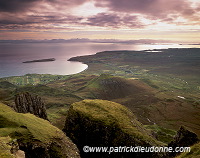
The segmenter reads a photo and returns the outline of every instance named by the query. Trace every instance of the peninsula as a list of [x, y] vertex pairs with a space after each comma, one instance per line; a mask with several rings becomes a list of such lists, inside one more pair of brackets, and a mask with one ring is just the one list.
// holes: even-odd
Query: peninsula
[[55, 61], [57, 59], [53, 58], [49, 58], [47, 59], [41, 59], [28, 61], [23, 62], [23, 63], [27, 63], [38, 62], [44, 62]]

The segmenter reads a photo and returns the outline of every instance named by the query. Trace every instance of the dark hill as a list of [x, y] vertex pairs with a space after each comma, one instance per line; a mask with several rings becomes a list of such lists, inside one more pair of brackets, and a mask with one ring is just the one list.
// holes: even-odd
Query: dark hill
[[1, 81], [0, 84], [0, 88], [15, 88], [17, 87], [13, 84], [7, 81]]
[[140, 121], [145, 122], [143, 123], [148, 123], [147, 117], [142, 115], [144, 114], [143, 110], [143, 106], [145, 108], [152, 104], [158, 103], [160, 99], [156, 97], [156, 93], [158, 93], [158, 90], [151, 87], [145, 83], [141, 81], [133, 79], [127, 79], [106, 74], [103, 74], [91, 80], [84, 86], [83, 86], [75, 92], [75, 94], [82, 97], [82, 98], [89, 99], [101, 99], [113, 101], [121, 104], [124, 105], [130, 109], [136, 114]]
[[85, 98], [86, 97], [93, 96], [96, 98], [110, 100], [117, 99], [121, 99], [132, 96], [132, 97], [135, 96], [139, 97], [139, 95], [142, 95], [147, 94], [152, 95], [155, 91], [154, 89], [147, 85], [137, 80], [130, 79], [126, 79], [121, 77], [118, 77], [106, 74], [103, 74], [93, 79], [86, 85], [78, 90], [76, 91], [79, 93], [86, 94]]

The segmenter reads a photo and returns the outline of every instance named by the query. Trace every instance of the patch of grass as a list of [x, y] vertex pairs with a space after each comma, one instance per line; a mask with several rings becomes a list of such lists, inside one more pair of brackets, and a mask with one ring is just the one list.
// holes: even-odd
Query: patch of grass
[[47, 112], [48, 118], [53, 125], [61, 129], [64, 127], [65, 119], [66, 116], [69, 108], [69, 106], [65, 106], [61, 107], [54, 107], [47, 109]]
[[26, 74], [28, 75], [20, 76], [16, 76], [10, 77], [0, 78], [0, 81], [7, 81], [15, 85], [31, 85], [42, 84], [46, 84], [53, 81], [59, 80], [63, 80], [68, 78], [70, 76], [64, 75], [58, 75], [42, 74]]
[[153, 81], [149, 79], [145, 78], [144, 78], [140, 80], [144, 82], [145, 82], [145, 83], [154, 88], [159, 89], [159, 87], [153, 83]]
[[67, 93], [61, 90], [49, 87], [45, 85], [39, 85], [41, 84], [34, 86], [30, 85], [22, 86], [23, 87], [18, 87], [15, 92], [16, 93], [25, 92], [29, 92], [35, 94], [37, 94], [43, 96], [43, 95], [50, 96], [68, 96], [68, 94], [65, 94]]
[[176, 135], [176, 131], [169, 129], [167, 129], [157, 125], [145, 125], [146, 128], [151, 130], [155, 133], [158, 140], [167, 144], [171, 142], [172, 141], [174, 136]]
[[47, 143], [47, 142], [51, 141], [52, 138], [54, 138], [58, 137], [58, 129], [50, 124], [48, 121], [41, 119], [31, 114], [26, 114], [18, 113], [14, 112], [11, 108], [1, 103], [0, 104], [0, 111], [1, 121], [0, 136], [8, 136], [17, 137], [19, 136], [18, 133], [23, 133], [28, 135], [31, 134], [34, 139]]

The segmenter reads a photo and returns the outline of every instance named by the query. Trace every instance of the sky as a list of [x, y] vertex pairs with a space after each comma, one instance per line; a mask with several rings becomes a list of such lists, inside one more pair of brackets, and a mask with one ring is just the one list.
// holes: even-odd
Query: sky
[[18, 40], [31, 39], [35, 40], [54, 39], [83, 39], [81, 38], [108, 40], [108, 39], [121, 40], [150, 40], [173, 43], [200, 43], [200, 0], [0, 0], [0, 40]]

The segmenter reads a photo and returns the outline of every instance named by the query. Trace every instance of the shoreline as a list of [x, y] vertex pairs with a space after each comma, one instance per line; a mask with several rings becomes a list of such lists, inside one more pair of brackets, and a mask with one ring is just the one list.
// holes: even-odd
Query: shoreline
[[[97, 64], [101, 62], [102, 61], [96, 61], [98, 60], [92, 61], [90, 61], [90, 58], [92, 58], [96, 55], [97, 56], [107, 55], [105, 54], [108, 53], [120, 52], [120, 50], [114, 50], [110, 51], [106, 51], [96, 52], [95, 54], [91, 55], [87, 55], [71, 57], [72, 58], [67, 59], [67, 61], [72, 62], [79, 62], [79, 63], [87, 65], [87, 67], [83, 70], [82, 71], [68, 74], [64, 74], [67, 75], [72, 75], [80, 73], [89, 69], [89, 66], [92, 64], [97, 63]], [[200, 49], [200, 48], [170, 48], [166, 49], [153, 49], [154, 51], [157, 50], [166, 50], [183, 49]], [[17, 77], [24, 76], [28, 74], [30, 73], [27, 73], [26, 74], [18, 75], [14, 75], [4, 76], [0, 77], [0, 79], [4, 78], [13, 77]], [[50, 58], [48, 59], [43, 59], [28, 61], [24, 61], [27, 62], [42, 62], [46, 60], [54, 60], [54, 58]], [[63, 76], [63, 74], [59, 74], [43, 73], [39, 73], [35, 72], [37, 73], [31, 73], [29, 74], [34, 74], [43, 75], [47, 74], [54, 75]], [[131, 51], [135, 52], [139, 52], [136, 50], [126, 50], [127, 52]], [[144, 50], [143, 50], [144, 52], [146, 51]], [[148, 51], [150, 50], [145, 50]], [[147, 52], [150, 53], [152, 52]], [[142, 52], [141, 50], [140, 52]]]
[[14, 75], [1, 77], [0, 75], [0, 80], [6, 79], [5, 80], [8, 78], [17, 77], [22, 77], [30, 75], [45, 75], [60, 76], [66, 76], [78, 74], [82, 72], [87, 70], [89, 66], [89, 65], [82, 62], [76, 61], [68, 61], [71, 62], [77, 62], [87, 66], [87, 67], [79, 72], [67, 74], [63, 75], [64, 74], [57, 74], [43, 73], [27, 73], [23, 75]]

